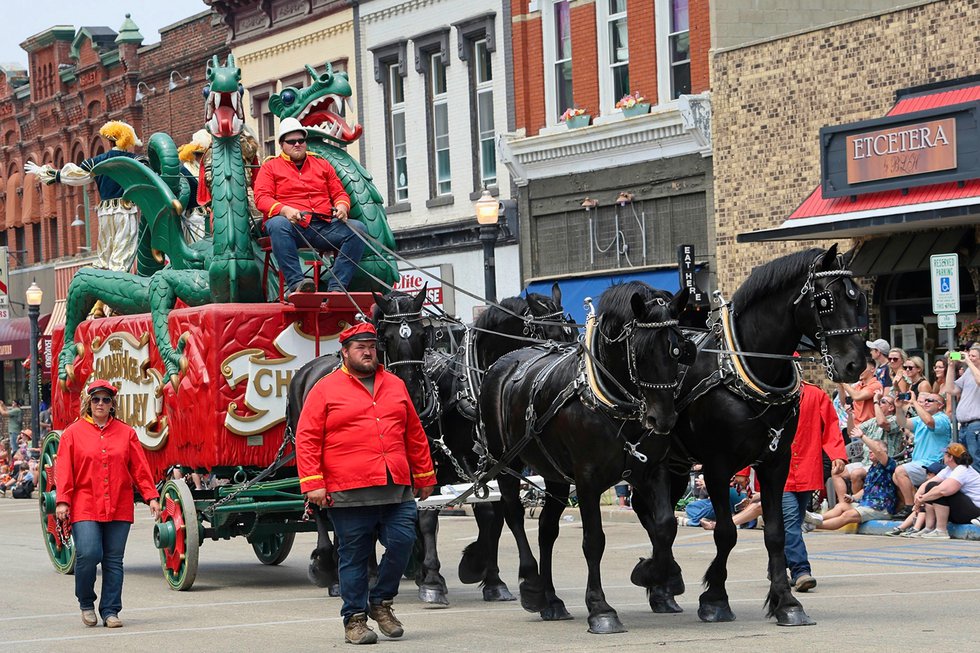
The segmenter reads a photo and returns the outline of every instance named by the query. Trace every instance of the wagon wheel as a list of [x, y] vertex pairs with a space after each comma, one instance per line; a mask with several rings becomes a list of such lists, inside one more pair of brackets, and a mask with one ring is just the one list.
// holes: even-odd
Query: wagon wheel
[[198, 567], [200, 539], [198, 515], [190, 489], [183, 479], [171, 479], [164, 485], [161, 495], [161, 513], [158, 521], [154, 527], [154, 544], [160, 551], [161, 565], [165, 579], [172, 590], [179, 591], [190, 589], [194, 582]]
[[286, 559], [290, 552], [295, 539], [295, 533], [290, 532], [288, 533], [277, 533], [260, 538], [256, 538], [251, 541], [252, 547], [259, 561], [265, 565], [278, 565]]
[[71, 537], [63, 538], [55, 518], [56, 498], [56, 488], [55, 473], [58, 449], [61, 435], [61, 431], [52, 431], [44, 439], [41, 447], [38, 477], [38, 494], [41, 528], [47, 553], [56, 571], [62, 574], [73, 574], [76, 560], [76, 553]]

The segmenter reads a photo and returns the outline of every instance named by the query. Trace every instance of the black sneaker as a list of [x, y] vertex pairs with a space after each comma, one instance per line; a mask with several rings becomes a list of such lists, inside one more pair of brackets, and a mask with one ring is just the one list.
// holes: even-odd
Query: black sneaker
[[316, 292], [316, 286], [312, 280], [304, 278], [290, 289], [287, 294], [287, 297], [292, 295], [294, 293], [311, 293]]

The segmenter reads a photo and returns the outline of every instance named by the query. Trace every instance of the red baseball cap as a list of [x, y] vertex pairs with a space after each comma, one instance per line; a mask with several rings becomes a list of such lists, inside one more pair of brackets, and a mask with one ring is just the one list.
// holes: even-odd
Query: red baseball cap
[[104, 391], [114, 397], [117, 393], [119, 389], [106, 380], [102, 379], [97, 379], [89, 384], [87, 388], [87, 394], [92, 395], [98, 391]]
[[370, 340], [377, 340], [377, 333], [375, 327], [370, 323], [364, 321], [349, 327], [340, 333], [339, 338], [340, 345], [344, 345], [347, 341]]

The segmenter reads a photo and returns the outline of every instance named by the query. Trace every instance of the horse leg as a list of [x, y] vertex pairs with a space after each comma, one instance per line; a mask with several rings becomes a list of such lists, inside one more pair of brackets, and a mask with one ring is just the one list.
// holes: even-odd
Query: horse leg
[[[471, 569], [478, 566], [481, 570], [478, 580], [482, 581], [483, 600], [492, 602], [503, 601], [512, 601], [516, 599], [499, 576], [498, 550], [500, 537], [504, 522], [503, 510], [498, 502], [473, 504], [474, 515], [479, 531], [478, 540], [464, 549], [464, 557], [459, 567], [463, 568], [469, 554], [467, 565]], [[476, 560], [477, 556], [483, 560]]]
[[497, 480], [502, 499], [505, 520], [515, 538], [519, 553], [520, 598], [522, 607], [529, 612], [540, 612], [548, 607], [540, 574], [524, 528], [524, 509], [520, 501], [519, 490], [520, 492], [519, 480], [506, 473], [498, 476]]
[[767, 617], [776, 617], [778, 626], [791, 626], [814, 625], [815, 623], [806, 613], [797, 598], [792, 593], [786, 571], [785, 538], [782, 503], [783, 491], [788, 470], [788, 457], [786, 462], [781, 462], [776, 465], [765, 464], [757, 466], [757, 474], [760, 484], [764, 523], [764, 540], [768, 552], [770, 588], [766, 599]]
[[[672, 547], [677, 531], [677, 522], [670, 504], [669, 492], [663, 491], [668, 486], [666, 467], [658, 464], [651, 479], [653, 490], [652, 495], [646, 484], [634, 486], [633, 503], [634, 512], [647, 532], [653, 546], [653, 553], [647, 570], [645, 585], [650, 605], [654, 613], [679, 613], [684, 611], [674, 599], [676, 588], [683, 594], [684, 586], [679, 567], [672, 555]], [[636, 577], [638, 569], [645, 562], [641, 560], [632, 576]]]
[[448, 608], [449, 602], [447, 596], [448, 591], [444, 577], [440, 573], [441, 565], [437, 551], [438, 518], [440, 513], [436, 510], [419, 510], [418, 519], [423, 555], [422, 563], [417, 572], [416, 579], [419, 586], [418, 595], [422, 602]]
[[547, 607], [539, 613], [544, 621], [551, 621], [572, 619], [564, 603], [557, 595], [553, 582], [553, 549], [559, 533], [560, 517], [567, 506], [570, 487], [569, 483], [546, 481], [546, 496], [545, 503], [539, 518], [539, 533], [538, 537], [541, 575], [543, 582]]
[[578, 482], [576, 484], [583, 530], [583, 551], [587, 562], [588, 574], [586, 593], [586, 602], [589, 612], [588, 620], [590, 633], [599, 634], [607, 634], [627, 632], [616, 612], [607, 602], [602, 588], [600, 567], [605, 545], [605, 537], [602, 527], [599, 503], [602, 492], [605, 488], [600, 489]]
[[705, 574], [703, 581], [706, 589], [700, 596], [698, 615], [701, 620], [707, 622], [723, 622], [735, 620], [735, 615], [731, 609], [725, 585], [727, 578], [727, 563], [729, 555], [737, 540], [737, 531], [732, 520], [729, 496], [729, 479], [719, 474], [714, 466], [709, 467], [706, 463], [705, 468], [705, 481], [716, 516], [716, 526], [713, 532], [716, 549], [716, 555]]
[[331, 524], [326, 510], [323, 510], [317, 506], [311, 506], [318, 533], [317, 544], [311, 555], [311, 561], [308, 568], [308, 578], [313, 585], [322, 588], [328, 588], [328, 595], [332, 597], [339, 597], [340, 593], [336, 551], [331, 540]]

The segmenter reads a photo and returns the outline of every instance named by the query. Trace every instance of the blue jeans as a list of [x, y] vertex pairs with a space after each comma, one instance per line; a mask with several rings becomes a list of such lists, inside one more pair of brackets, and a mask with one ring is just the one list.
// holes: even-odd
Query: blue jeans
[[961, 428], [958, 433], [958, 440], [966, 447], [968, 452], [973, 458], [972, 467], [980, 473], [980, 420], [976, 420]]
[[72, 535], [76, 553], [75, 576], [75, 594], [82, 610], [94, 609], [97, 596], [95, 592], [96, 566], [102, 564], [102, 597], [99, 607], [99, 613], [103, 620], [110, 616], [118, 615], [122, 608], [123, 558], [131, 523], [123, 521], [100, 522], [92, 521], [80, 521], [72, 524]]
[[785, 545], [784, 549], [788, 569], [793, 583], [802, 575], [809, 575], [811, 571], [806, 548], [802, 534], [803, 517], [813, 493], [808, 491], [806, 492], [783, 492], [782, 499], [783, 519], [785, 534]]
[[[341, 611], [345, 625], [352, 614], [367, 613], [369, 604], [379, 604], [383, 601], [394, 599], [398, 592], [399, 583], [411, 555], [416, 536], [417, 507], [413, 500], [399, 503], [371, 506], [340, 508], [329, 508], [329, 514], [337, 537], [339, 562], [338, 572], [343, 603]], [[375, 543], [379, 540], [386, 549], [379, 565], [377, 583], [369, 592], [368, 571], [369, 558], [374, 555]]]
[[284, 276], [287, 289], [291, 289], [301, 282], [304, 277], [299, 261], [298, 248], [312, 245], [317, 251], [338, 250], [332, 269], [333, 273], [328, 283], [328, 291], [338, 291], [348, 288], [364, 251], [366, 244], [351, 231], [355, 229], [364, 236], [367, 230], [362, 223], [356, 220], [350, 220], [346, 223], [339, 220], [328, 222], [315, 219], [305, 228], [291, 223], [282, 215], [271, 217], [265, 224], [265, 229], [269, 235], [273, 254]]

